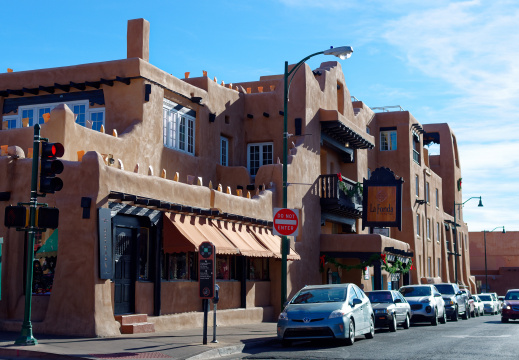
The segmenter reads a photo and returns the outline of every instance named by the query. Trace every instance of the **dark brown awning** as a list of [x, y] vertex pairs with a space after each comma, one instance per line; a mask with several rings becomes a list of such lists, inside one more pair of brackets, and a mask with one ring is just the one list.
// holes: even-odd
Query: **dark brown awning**
[[371, 135], [367, 134], [366, 131], [353, 124], [347, 124], [339, 119], [345, 117], [335, 110], [328, 110], [320, 109], [319, 115], [320, 113], [321, 132], [340, 143], [344, 144], [348, 143], [350, 148], [355, 149], [371, 149], [375, 146]]

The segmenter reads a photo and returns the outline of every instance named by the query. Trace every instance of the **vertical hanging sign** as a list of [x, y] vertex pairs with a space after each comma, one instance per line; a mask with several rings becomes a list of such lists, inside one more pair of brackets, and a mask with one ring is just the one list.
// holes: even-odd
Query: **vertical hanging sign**
[[99, 208], [98, 213], [99, 241], [99, 275], [100, 279], [112, 279], [113, 277], [112, 245], [111, 220], [111, 210], [108, 208]]
[[401, 231], [402, 213], [402, 185], [404, 181], [402, 178], [397, 179], [395, 175], [390, 169], [382, 167], [374, 170], [369, 180], [364, 179], [363, 186], [363, 201], [362, 228], [369, 227], [397, 227]]
[[215, 280], [215, 247], [212, 242], [202, 242], [199, 247], [199, 295], [201, 299], [210, 299], [214, 298]]

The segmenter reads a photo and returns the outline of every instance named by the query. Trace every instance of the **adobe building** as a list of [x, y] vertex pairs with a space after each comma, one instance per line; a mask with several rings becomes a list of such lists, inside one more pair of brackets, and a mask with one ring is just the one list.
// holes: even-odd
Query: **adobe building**
[[[113, 61], [0, 74], [1, 143], [0, 174], [0, 217], [4, 216], [6, 206], [29, 202], [34, 125], [41, 124], [41, 136], [64, 145], [63, 189], [38, 200], [59, 209], [59, 228], [38, 234], [34, 248], [28, 250], [26, 233], [0, 224], [1, 253], [0, 300], [0, 330], [19, 331], [24, 317], [26, 260], [28, 251], [34, 251], [32, 298], [32, 323], [35, 333], [72, 334], [82, 336], [115, 336], [123, 332], [156, 331], [202, 326], [203, 314], [198, 285], [198, 248], [203, 241], [212, 241], [216, 247], [216, 280], [221, 289], [217, 320], [220, 325], [275, 320], [281, 309], [281, 267], [280, 238], [272, 233], [273, 208], [282, 207], [283, 110], [283, 75], [266, 76], [257, 81], [229, 84], [207, 76], [178, 78], [149, 63], [150, 24], [144, 18], [128, 21], [127, 58]], [[295, 73], [289, 93], [288, 118], [288, 207], [299, 210], [299, 235], [291, 239], [287, 283], [289, 297], [306, 284], [353, 282], [369, 290], [422, 282], [435, 277], [452, 280], [450, 265], [444, 265], [450, 233], [443, 229], [439, 246], [435, 236], [429, 242], [415, 236], [415, 213], [420, 214], [420, 230], [428, 219], [444, 228], [452, 216], [442, 213], [446, 195], [461, 201], [461, 192], [447, 192], [436, 206], [433, 194], [429, 204], [416, 205], [416, 199], [422, 200], [425, 184], [443, 193], [448, 185], [432, 165], [451, 166], [426, 157], [425, 150], [420, 152], [420, 164], [412, 163], [411, 152], [401, 152], [411, 145], [413, 118], [386, 119], [359, 102], [352, 103], [340, 63], [330, 60], [312, 71], [306, 63]], [[375, 231], [362, 227], [362, 182], [369, 177], [369, 168], [391, 167], [395, 174], [406, 179], [403, 230]], [[378, 150], [381, 126], [399, 128], [398, 161]], [[395, 280], [387, 270], [391, 263], [412, 263], [419, 269]], [[453, 151], [448, 126], [442, 124], [430, 129], [441, 134], [442, 145]], [[464, 262], [460, 262], [460, 282], [471, 283]], [[410, 177], [419, 174], [420, 196], [416, 198]], [[460, 172], [452, 168], [449, 187]], [[441, 273], [434, 267], [438, 258], [443, 262]], [[137, 324], [120, 325], [129, 319]]]
[[[519, 279], [518, 275], [519, 269], [517, 265], [519, 262], [519, 251], [517, 245], [519, 237], [517, 232], [509, 232], [503, 233], [501, 227], [493, 230], [489, 229], [486, 233], [482, 232], [470, 232], [470, 255], [471, 273], [475, 276], [478, 293], [485, 292], [495, 292], [499, 295], [506, 295], [507, 289], [515, 289], [519, 288]], [[486, 253], [487, 270], [485, 274], [485, 249]], [[485, 247], [485, 238], [486, 240], [486, 250]]]
[[[468, 226], [463, 220], [463, 206], [456, 205], [456, 228], [454, 216], [454, 204], [462, 204], [461, 177], [460, 162], [455, 135], [447, 124], [433, 124], [421, 125], [411, 113], [401, 109], [396, 111], [386, 109], [373, 115], [368, 125], [369, 131], [377, 141], [375, 148], [368, 152], [368, 164], [370, 171], [381, 166], [387, 167], [404, 180], [402, 204], [402, 229], [392, 228], [373, 229], [372, 231], [383, 232], [410, 245], [416, 265], [410, 273], [409, 283], [426, 283], [455, 282], [457, 278], [459, 284], [467, 286], [472, 292], [476, 291], [474, 278], [470, 276], [470, 262], [468, 244]], [[430, 155], [426, 146], [432, 143], [439, 145], [439, 154]], [[354, 106], [360, 109], [365, 106], [361, 102], [355, 102]], [[456, 271], [455, 251], [459, 254]]]

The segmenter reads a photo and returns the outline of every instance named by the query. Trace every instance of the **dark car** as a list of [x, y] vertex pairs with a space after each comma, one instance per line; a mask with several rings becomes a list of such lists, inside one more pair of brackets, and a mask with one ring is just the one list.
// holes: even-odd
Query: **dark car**
[[445, 303], [445, 308], [447, 316], [453, 321], [458, 321], [459, 315], [464, 319], [468, 319], [468, 299], [466, 295], [462, 292], [457, 284], [453, 283], [442, 283], [440, 284], [435, 284], [436, 287], [440, 293], [441, 293]]
[[393, 332], [397, 330], [397, 325], [402, 325], [404, 329], [409, 329], [411, 317], [411, 309], [409, 304], [405, 298], [397, 291], [391, 290], [379, 290], [377, 291], [373, 291], [366, 293], [372, 305], [373, 311], [375, 315], [375, 327], [389, 327], [389, 330]]
[[509, 289], [505, 297], [503, 302], [503, 306], [501, 312], [501, 322], [505, 323], [511, 320], [515, 320], [519, 319], [519, 289]]

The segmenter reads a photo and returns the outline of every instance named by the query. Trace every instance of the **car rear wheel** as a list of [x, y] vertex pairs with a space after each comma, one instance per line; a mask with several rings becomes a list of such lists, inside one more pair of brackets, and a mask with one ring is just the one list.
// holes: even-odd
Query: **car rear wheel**
[[462, 316], [462, 319], [465, 320], [469, 319], [469, 312], [468, 305], [465, 309], [465, 311]]
[[352, 318], [351, 320], [350, 318], [349, 323], [348, 337], [345, 340], [346, 345], [353, 345], [355, 338], [355, 326]]
[[370, 325], [369, 332], [365, 334], [365, 337], [368, 339], [373, 339], [374, 337], [375, 332], [374, 325], [374, 320], [372, 316], [370, 319]]
[[442, 317], [440, 318], [440, 322], [441, 324], [445, 324], [447, 321], [445, 309], [444, 309]]
[[397, 327], [396, 314], [393, 314], [393, 319], [391, 323], [389, 325], [389, 329], [391, 332], [395, 332], [397, 329]]
[[406, 319], [404, 323], [403, 324], [403, 328], [405, 329], [409, 329], [410, 327], [410, 317], [408, 313], [406, 316]]
[[502, 323], [506, 323], [510, 320], [507, 318], [506, 318], [502, 317], [501, 320]]
[[437, 309], [435, 309], [435, 313], [434, 316], [431, 321], [431, 325], [436, 326], [438, 325], [438, 318]]

